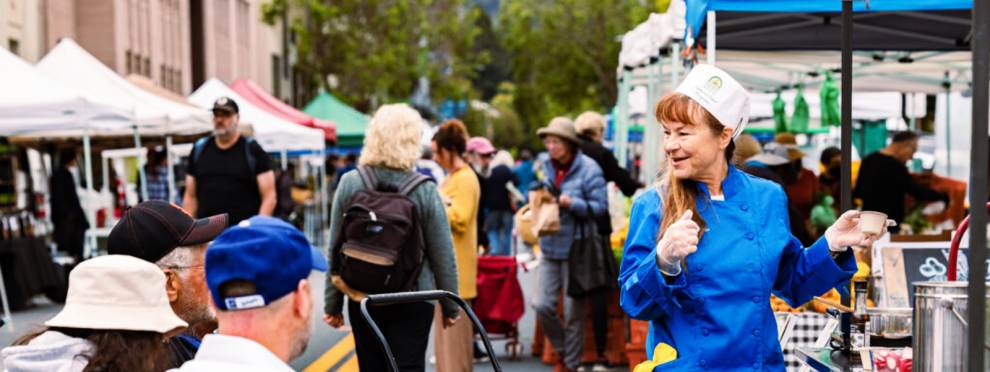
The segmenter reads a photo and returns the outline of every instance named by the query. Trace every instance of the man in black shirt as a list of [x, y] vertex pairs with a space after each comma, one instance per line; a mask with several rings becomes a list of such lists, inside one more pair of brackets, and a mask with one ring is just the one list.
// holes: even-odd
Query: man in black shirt
[[239, 119], [239, 109], [235, 101], [227, 97], [221, 97], [215, 101], [213, 110], [214, 134], [197, 141], [188, 159], [184, 208], [197, 217], [209, 216], [228, 213], [231, 226], [254, 215], [271, 216], [276, 205], [276, 193], [274, 175], [270, 159], [263, 149], [253, 139], [242, 137], [238, 129]]
[[890, 218], [899, 224], [905, 219], [905, 197], [908, 193], [920, 201], [948, 201], [947, 194], [938, 192], [918, 184], [911, 176], [905, 163], [912, 159], [918, 145], [918, 135], [909, 131], [903, 131], [895, 134], [891, 144], [879, 151], [869, 155], [862, 160], [856, 186], [853, 192], [853, 197], [862, 199], [864, 210], [883, 212]]

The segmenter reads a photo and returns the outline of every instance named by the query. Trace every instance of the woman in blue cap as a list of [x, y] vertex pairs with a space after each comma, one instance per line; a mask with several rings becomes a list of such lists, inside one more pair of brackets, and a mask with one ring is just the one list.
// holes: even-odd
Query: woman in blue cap
[[660, 99], [655, 113], [664, 130], [663, 148], [668, 162], [662, 181], [634, 201], [620, 277], [622, 308], [633, 318], [651, 321], [646, 348], [650, 360], [656, 350], [666, 361], [655, 365], [655, 371], [681, 370], [784, 370], [783, 356], [777, 337], [776, 321], [770, 306], [771, 292], [795, 307], [851, 278], [857, 267], [850, 245], [871, 245], [873, 240], [860, 231], [857, 211], [847, 212], [816, 242], [806, 249], [789, 232], [786, 195], [780, 185], [745, 174], [731, 165], [735, 137], [744, 129], [749, 113], [749, 98], [745, 89], [725, 72], [709, 65], [697, 65], [675, 92]]

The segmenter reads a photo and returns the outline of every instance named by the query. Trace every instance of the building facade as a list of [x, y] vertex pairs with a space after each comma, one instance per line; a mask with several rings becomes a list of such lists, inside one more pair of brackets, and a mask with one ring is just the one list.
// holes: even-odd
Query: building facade
[[269, 27], [261, 21], [261, 5], [271, 0], [0, 0], [0, 47], [7, 48], [31, 63], [37, 62], [63, 38], [70, 37], [106, 65], [123, 76], [134, 74], [145, 76], [164, 88], [182, 95], [188, 95], [207, 79], [217, 77], [228, 84], [239, 78], [249, 78], [276, 96], [293, 104], [293, 94], [290, 70], [291, 39], [281, 23]]
[[31, 63], [35, 63], [42, 57], [47, 49], [44, 48], [42, 6], [43, 0], [0, 0], [0, 46], [10, 51]]

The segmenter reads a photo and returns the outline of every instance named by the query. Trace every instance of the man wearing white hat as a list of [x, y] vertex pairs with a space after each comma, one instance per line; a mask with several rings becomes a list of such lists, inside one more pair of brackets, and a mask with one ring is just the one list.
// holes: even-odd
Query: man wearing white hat
[[646, 348], [651, 365], [674, 371], [713, 370], [784, 370], [783, 358], [777, 338], [776, 325], [769, 301], [771, 292], [797, 306], [851, 278], [857, 266], [849, 246], [873, 244], [858, 228], [858, 212], [847, 212], [816, 242], [806, 249], [789, 233], [786, 195], [780, 185], [743, 173], [731, 164], [735, 140], [748, 122], [750, 102], [745, 88], [725, 72], [711, 65], [696, 65], [676, 91], [663, 97], [656, 106], [656, 116], [664, 132], [663, 147], [667, 162], [664, 178], [634, 202], [620, 275], [621, 305], [631, 317], [652, 322]]

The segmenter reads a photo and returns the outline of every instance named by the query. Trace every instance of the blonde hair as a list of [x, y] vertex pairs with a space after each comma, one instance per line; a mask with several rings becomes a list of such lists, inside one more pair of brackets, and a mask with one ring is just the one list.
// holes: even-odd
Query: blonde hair
[[[670, 170], [668, 162], [663, 173], [660, 177], [660, 187], [664, 191], [661, 195], [664, 210], [660, 226], [661, 232], [675, 222], [689, 209], [693, 212], [693, 220], [699, 225], [701, 232], [705, 231], [706, 223], [697, 210], [696, 202], [699, 189], [696, 181], [688, 179], [677, 179]], [[706, 125], [716, 137], [726, 128], [709, 112], [688, 96], [675, 92], [665, 96], [657, 103], [655, 115], [659, 123], [672, 122], [682, 123], [688, 125]], [[724, 152], [725, 160], [729, 163], [735, 150], [735, 143], [731, 142]]]
[[423, 120], [417, 111], [406, 104], [391, 104], [380, 107], [373, 116], [365, 132], [364, 144], [359, 161], [359, 165], [375, 166], [408, 171], [413, 170], [417, 161], [421, 155], [421, 139], [424, 125]]
[[588, 135], [603, 133], [605, 128], [605, 118], [597, 112], [591, 111], [586, 111], [576, 118], [574, 123], [575, 129], [579, 134]]

